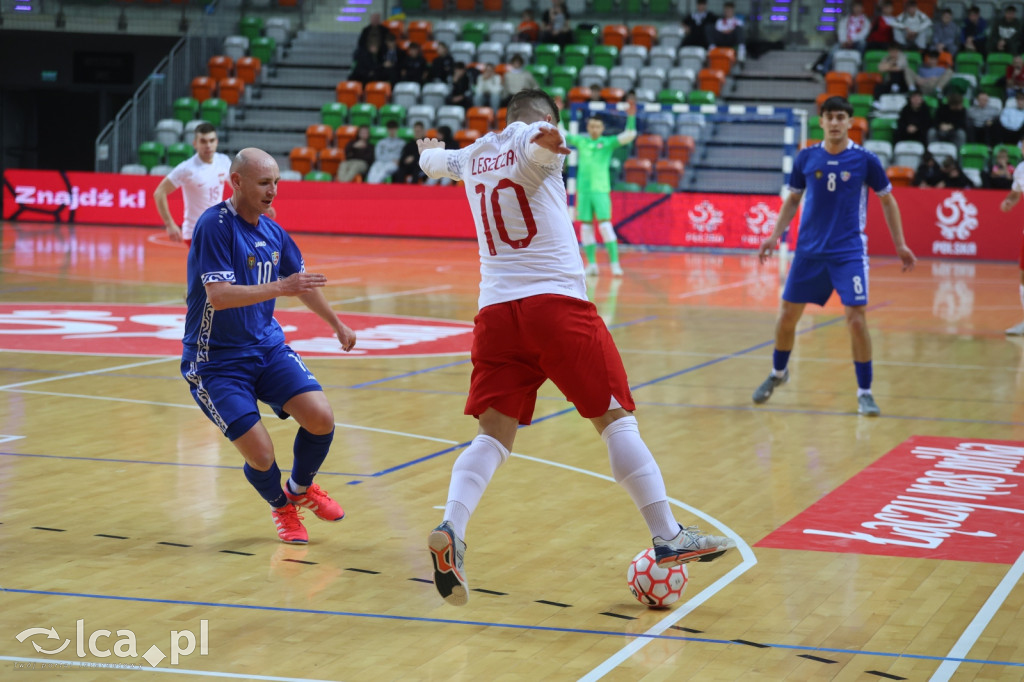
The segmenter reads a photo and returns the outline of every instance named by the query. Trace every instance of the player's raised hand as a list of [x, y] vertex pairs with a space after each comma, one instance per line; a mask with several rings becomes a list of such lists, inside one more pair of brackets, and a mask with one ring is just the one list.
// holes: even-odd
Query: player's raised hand
[[761, 244], [758, 251], [759, 262], [762, 264], [766, 263], [768, 259], [777, 246], [778, 239], [774, 237], [767, 237]]
[[917, 261], [916, 257], [910, 249], [905, 245], [897, 248], [897, 254], [902, 262], [902, 272], [908, 272], [913, 270]]
[[281, 291], [280, 295], [287, 296], [294, 296], [310, 292], [317, 288], [325, 286], [328, 279], [324, 274], [299, 272], [277, 281]]
[[563, 154], [569, 154], [570, 150], [565, 146], [565, 142], [560, 132], [557, 127], [548, 125], [541, 127], [530, 141], [552, 152]]
[[337, 336], [343, 350], [347, 352], [351, 350], [356, 345], [356, 335], [354, 331], [342, 322], [339, 319], [340, 327], [337, 331]]
[[445, 143], [435, 138], [423, 138], [416, 141], [419, 153], [421, 153], [429, 149], [445, 149]]

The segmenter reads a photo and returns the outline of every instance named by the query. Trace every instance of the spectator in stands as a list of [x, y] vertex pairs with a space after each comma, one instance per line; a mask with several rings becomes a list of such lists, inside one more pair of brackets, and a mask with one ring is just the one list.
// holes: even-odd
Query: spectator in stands
[[398, 131], [398, 122], [392, 119], [386, 124], [386, 136], [376, 143], [375, 151], [375, 161], [369, 168], [366, 178], [366, 182], [374, 184], [381, 184], [397, 170], [404, 143], [397, 135]]
[[411, 42], [401, 59], [399, 70], [401, 81], [408, 81], [418, 83], [422, 85], [427, 79], [429, 71], [429, 67], [427, 62], [423, 55], [421, 47], [418, 43]]
[[1024, 57], [1018, 54], [1013, 56], [1012, 63], [1006, 66], [1005, 85], [1007, 98], [1015, 97], [1016, 93], [1024, 90]]
[[924, 94], [940, 94], [952, 77], [953, 73], [951, 69], [938, 64], [938, 52], [930, 49], [923, 53], [923, 58], [916, 74], [912, 74], [912, 85]]
[[963, 32], [961, 38], [961, 45], [963, 51], [980, 53], [984, 56], [987, 52], [987, 44], [986, 34], [988, 26], [986, 20], [981, 17], [980, 7], [974, 5], [969, 8], [966, 19], [964, 21]]
[[917, 141], [923, 144], [927, 144], [927, 135], [932, 125], [931, 111], [923, 99], [923, 95], [918, 91], [911, 91], [908, 96], [908, 101], [900, 113], [894, 137], [895, 142], [907, 140]]
[[573, 42], [573, 31], [569, 21], [569, 13], [563, 0], [551, 0], [551, 7], [542, 14], [542, 21], [541, 42], [558, 44], [564, 46]]
[[940, 165], [936, 161], [933, 155], [929, 152], [925, 151], [920, 160], [919, 165], [912, 180], [911, 185], [917, 188], [937, 187], [944, 179]]
[[383, 25], [380, 13], [373, 13], [370, 17], [370, 23], [362, 29], [358, 38], [357, 49], [365, 49], [372, 39], [376, 39], [379, 45], [384, 45], [386, 34], [391, 32]]
[[708, 35], [718, 18], [714, 13], [707, 11], [707, 0], [697, 0], [694, 11], [682, 19], [682, 25], [684, 32], [683, 46], [697, 46], [707, 49], [709, 43]]
[[894, 33], [894, 40], [905, 49], [912, 49], [925, 50], [930, 41], [932, 22], [931, 18], [917, 8], [917, 0], [906, 0], [904, 12], [896, 17], [896, 21], [893, 25]]
[[539, 41], [540, 29], [539, 25], [535, 20], [533, 11], [529, 9], [525, 9], [522, 14], [520, 23], [517, 29], [517, 41], [527, 43], [535, 43]]
[[437, 56], [430, 64], [428, 79], [433, 82], [440, 82], [451, 83], [452, 76], [454, 72], [455, 62], [449, 51], [447, 44], [440, 41], [437, 45]]
[[484, 65], [484, 71], [477, 80], [474, 92], [474, 98], [476, 106], [482, 106], [489, 107], [497, 111], [500, 105], [504, 87], [504, 82], [502, 76], [496, 72], [493, 64], [488, 63]]
[[374, 148], [370, 141], [370, 129], [366, 126], [359, 126], [356, 137], [345, 146], [345, 160], [339, 165], [337, 176], [338, 182], [351, 182], [359, 175], [365, 177], [375, 159]]
[[455, 62], [451, 83], [451, 88], [448, 95], [445, 100], [446, 104], [462, 106], [465, 110], [473, 106], [473, 87], [467, 69], [466, 64], [462, 62]]
[[599, 102], [603, 101], [602, 92], [602, 85], [598, 83], [594, 83], [589, 86], [590, 98], [591, 102]]
[[953, 188], [974, 188], [974, 184], [963, 172], [955, 158], [947, 157], [942, 161], [941, 168], [943, 178], [938, 187]]
[[419, 184], [425, 175], [419, 165], [419, 149], [416, 141], [425, 138], [425, 130], [422, 122], [416, 122], [413, 127], [414, 139], [407, 141], [402, 149], [397, 169], [392, 176], [392, 183], [397, 184]]
[[402, 60], [402, 51], [399, 49], [395, 35], [389, 31], [386, 34], [381, 54], [381, 66], [382, 80], [390, 82], [392, 85], [398, 82], [400, 74], [400, 64]]
[[[457, 150], [460, 146], [454, 138], [453, 132], [449, 126], [440, 126], [437, 130], [437, 140], [444, 143], [445, 150]], [[437, 185], [446, 186], [454, 184], [454, 181], [449, 177], [433, 178], [427, 177], [425, 185]]]
[[357, 48], [350, 79], [362, 82], [364, 84], [375, 81], [383, 80], [384, 71], [382, 65], [382, 44], [378, 38], [372, 36], [368, 39], [365, 47]]
[[968, 124], [967, 133], [968, 141], [984, 144], [991, 146], [997, 143], [999, 139], [999, 128], [998, 124], [1001, 108], [992, 101], [988, 93], [983, 91], [978, 93], [974, 103], [967, 111]]
[[879, 61], [878, 70], [882, 77], [882, 81], [876, 86], [874, 94], [876, 98], [883, 94], [909, 91], [909, 84], [912, 80], [913, 75], [909, 68], [907, 59], [899, 45], [894, 42], [889, 44], [887, 54]]
[[988, 52], [1002, 52], [1016, 54], [1021, 51], [1021, 27], [1017, 17], [1016, 7], [1008, 4], [1004, 9], [1003, 16], [992, 26], [988, 36], [987, 47]]
[[511, 96], [523, 89], [536, 89], [538, 86], [532, 74], [523, 68], [524, 62], [522, 58], [519, 54], [515, 54], [509, 63], [509, 67], [504, 75], [504, 95], [503, 106], [506, 106]]
[[983, 177], [987, 182], [988, 187], [996, 189], [1011, 189], [1013, 182], [1013, 178], [1014, 166], [1010, 164], [1008, 151], [1004, 148], [1000, 148], [996, 153], [990, 167]]
[[708, 38], [708, 49], [716, 47], [728, 47], [736, 49], [737, 61], [745, 61], [745, 49], [743, 21], [735, 15], [735, 4], [730, 0], [723, 4], [723, 16], [717, 19], [710, 27]]
[[894, 14], [894, 9], [891, 0], [884, 0], [881, 4], [879, 9], [880, 13], [875, 19], [872, 25], [871, 30], [867, 38], [867, 42], [866, 49], [887, 49], [894, 41], [894, 25], [896, 21]]
[[950, 92], [945, 101], [937, 108], [933, 121], [933, 126], [928, 133], [928, 142], [942, 141], [954, 143], [958, 149], [966, 143], [967, 116], [962, 94], [955, 90]]
[[[1022, 129], [1024, 129], [1024, 92], [1018, 92], [1015, 96], [1013, 101], [1007, 101], [1004, 106], [999, 118], [999, 141], [1008, 144], [1016, 144], [1021, 137]], [[1015, 102], [1016, 106], [1010, 106]]]
[[962, 30], [953, 19], [953, 12], [948, 8], [944, 8], [940, 15], [940, 21], [934, 24], [932, 37], [930, 48], [938, 52], [947, 52], [954, 56], [959, 51], [962, 38]]
[[840, 50], [857, 50], [863, 53], [865, 49], [867, 38], [871, 30], [871, 23], [865, 14], [863, 3], [859, 0], [852, 2], [850, 14], [844, 16], [839, 20], [836, 35], [837, 41], [828, 52], [823, 55], [813, 64], [811, 68], [822, 74], [831, 71], [835, 53]]

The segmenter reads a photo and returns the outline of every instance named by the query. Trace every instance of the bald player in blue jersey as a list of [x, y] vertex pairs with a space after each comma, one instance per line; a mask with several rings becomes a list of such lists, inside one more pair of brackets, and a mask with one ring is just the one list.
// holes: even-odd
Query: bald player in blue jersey
[[795, 252], [783, 294], [780, 312], [776, 325], [772, 373], [753, 393], [753, 401], [759, 404], [767, 401], [775, 389], [789, 379], [788, 360], [794, 345], [796, 327], [807, 303], [824, 305], [835, 290], [844, 306], [858, 385], [858, 413], [868, 416], [878, 416], [880, 411], [871, 393], [872, 373], [872, 348], [866, 317], [869, 292], [867, 238], [864, 232], [867, 212], [867, 188], [871, 188], [879, 197], [884, 216], [904, 272], [913, 269], [917, 259], [905, 243], [900, 212], [885, 170], [876, 155], [848, 139], [853, 109], [845, 98], [834, 96], [822, 103], [820, 119], [826, 139], [801, 151], [796, 158], [787, 186], [789, 193], [782, 205], [772, 234], [760, 244], [759, 257], [762, 264], [768, 259], [795, 214], [802, 197], [806, 193]]
[[[245, 478], [270, 505], [280, 540], [298, 545], [309, 541], [297, 507], [304, 507], [325, 521], [339, 521], [344, 515], [343, 508], [312, 480], [328, 453], [334, 432], [334, 414], [320, 386], [299, 355], [286, 344], [283, 330], [273, 316], [276, 297], [294, 296], [332, 327], [343, 350], [351, 350], [356, 340], [354, 332], [337, 317], [321, 291], [327, 280], [323, 274], [307, 273], [298, 247], [282, 227], [268, 217], [280, 178], [277, 162], [267, 153], [250, 147], [239, 152], [229, 167], [233, 196], [207, 209], [195, 224], [187, 264], [188, 292], [181, 370], [199, 407], [243, 455]], [[293, 416], [300, 426], [294, 440], [292, 473], [283, 489], [271, 438], [261, 421], [257, 400], [264, 402], [282, 419]]]

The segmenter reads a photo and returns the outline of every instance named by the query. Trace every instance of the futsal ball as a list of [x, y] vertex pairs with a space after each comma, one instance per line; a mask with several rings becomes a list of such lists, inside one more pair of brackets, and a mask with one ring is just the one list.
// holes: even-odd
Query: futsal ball
[[635, 556], [631, 562], [627, 572], [627, 584], [631, 592], [636, 599], [650, 608], [664, 608], [676, 602], [682, 595], [689, 579], [686, 565], [674, 565], [667, 567], [657, 566], [654, 548], [648, 548]]

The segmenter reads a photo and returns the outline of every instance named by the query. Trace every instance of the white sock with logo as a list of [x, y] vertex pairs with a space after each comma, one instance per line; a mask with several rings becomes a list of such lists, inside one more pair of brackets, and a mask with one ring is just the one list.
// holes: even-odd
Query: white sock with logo
[[464, 540], [469, 519], [479, 502], [488, 484], [498, 467], [509, 457], [509, 451], [497, 440], [487, 435], [478, 435], [457, 459], [453, 467], [444, 519], [450, 521], [456, 534]]
[[659, 468], [650, 451], [640, 435], [636, 418], [631, 415], [618, 419], [606, 427], [601, 435], [607, 446], [614, 479], [627, 491], [644, 518], [653, 537], [670, 539], [679, 533], [679, 525], [675, 520], [668, 505], [665, 484]]

